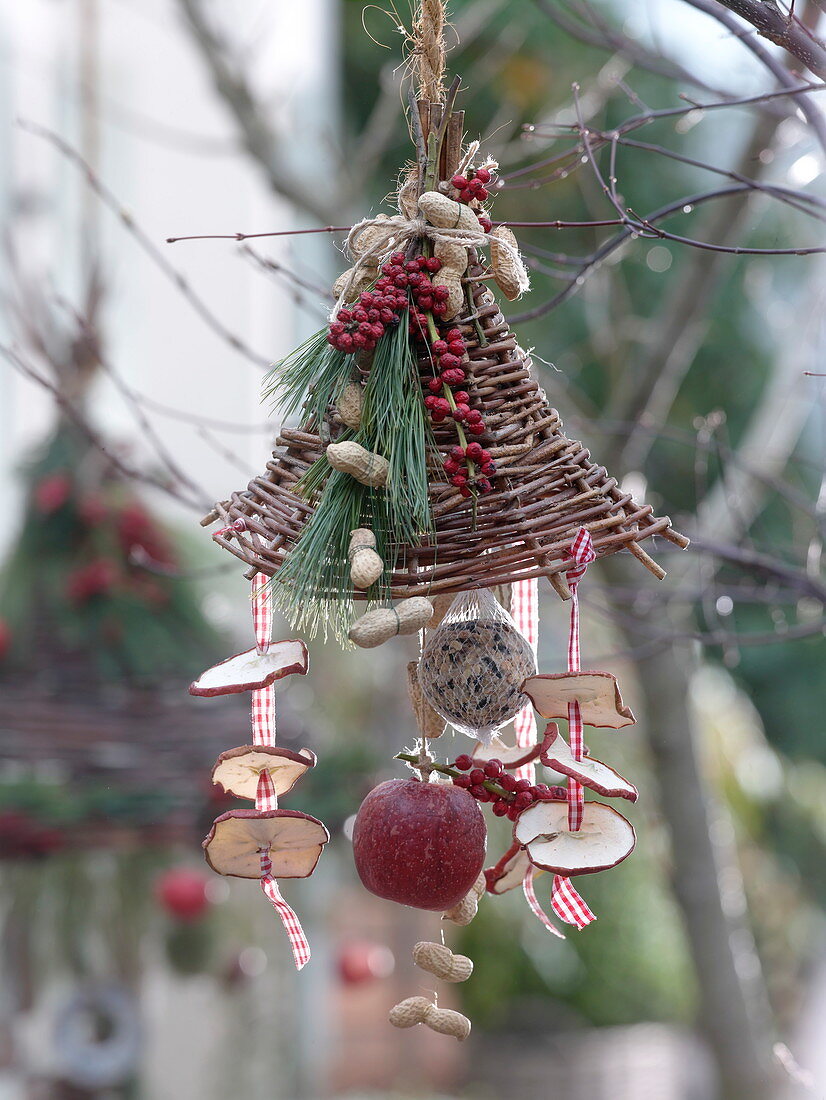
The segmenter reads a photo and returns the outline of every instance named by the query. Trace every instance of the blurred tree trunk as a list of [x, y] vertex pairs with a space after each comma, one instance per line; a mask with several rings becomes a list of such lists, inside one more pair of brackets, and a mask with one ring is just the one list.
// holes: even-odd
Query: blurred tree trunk
[[[605, 594], [630, 650], [644, 654], [635, 658], [643, 707], [643, 722], [659, 786], [660, 810], [670, 832], [674, 891], [692, 953], [699, 989], [699, 1023], [715, 1060], [723, 1100], [763, 1100], [775, 1094], [778, 1074], [772, 1072], [773, 1022], [761, 966], [748, 921], [748, 912], [729, 816], [704, 775], [700, 747], [691, 714], [690, 683], [698, 658], [692, 642], [680, 638], [692, 631], [691, 611], [663, 612], [663, 631], [670, 639], [651, 646], [651, 602], [638, 615], [623, 602], [612, 598], [611, 585], [627, 590], [640, 585], [639, 564], [625, 555], [606, 558], [600, 565], [607, 584]], [[700, 504], [692, 528], [738, 542], [759, 513], [765, 493], [765, 478], [781, 474], [797, 441], [805, 414], [800, 403], [800, 359], [788, 353], [781, 355], [737, 447], [741, 463], [733, 463]], [[665, 303], [660, 329], [648, 347], [642, 347], [629, 384], [618, 388], [610, 403], [609, 420], [663, 425], [701, 344], [724, 266], [722, 254], [698, 251], [690, 258]], [[632, 432], [624, 443], [622, 432], [603, 440], [598, 454], [616, 476], [628, 469], [645, 469], [656, 433]], [[723, 244], [735, 241], [749, 214], [749, 204], [723, 202], [704, 219], [703, 238]], [[772, 145], [779, 119], [759, 117], [738, 159], [738, 173], [761, 175], [761, 151]], [[678, 586], [690, 567], [688, 558], [673, 562], [669, 584]]]
[[[726, 1100], [766, 1100], [774, 1093], [771, 1078], [772, 1023], [760, 963], [751, 934], [741, 880], [728, 817], [703, 774], [701, 751], [690, 708], [690, 680], [698, 661], [691, 642], [664, 642], [636, 661], [643, 709], [642, 723], [651, 752], [659, 789], [660, 812], [667, 825], [671, 841], [673, 890], [680, 908], [697, 975], [699, 994], [699, 1026], [708, 1041], [720, 1078], [720, 1096]], [[637, 621], [625, 606], [613, 608], [623, 623], [624, 639], [630, 649], [650, 646], [650, 617], [647, 612]], [[639, 564], [626, 556], [615, 556], [600, 563], [608, 582], [624, 588], [639, 584]]]

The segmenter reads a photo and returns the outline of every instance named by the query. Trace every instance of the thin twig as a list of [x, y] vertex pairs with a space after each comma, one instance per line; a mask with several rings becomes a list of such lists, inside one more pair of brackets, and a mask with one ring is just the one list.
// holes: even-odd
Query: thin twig
[[267, 370], [271, 364], [269, 359], [256, 353], [239, 337], [228, 329], [211, 311], [200, 297], [193, 291], [185, 277], [171, 264], [137, 223], [129, 212], [124, 209], [114, 194], [103, 183], [92, 168], [74, 147], [50, 129], [27, 120], [19, 120], [19, 126], [27, 132], [48, 142], [83, 173], [87, 184], [107, 208], [113, 213], [155, 265], [173, 284], [205, 324], [228, 345], [257, 367]]

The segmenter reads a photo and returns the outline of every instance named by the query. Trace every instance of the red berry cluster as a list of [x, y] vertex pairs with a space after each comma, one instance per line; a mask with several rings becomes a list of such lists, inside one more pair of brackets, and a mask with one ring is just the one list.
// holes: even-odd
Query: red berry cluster
[[[493, 759], [483, 763], [476, 761], [467, 754], [462, 754], [455, 759], [454, 766], [463, 774], [453, 777], [452, 784], [467, 790], [478, 802], [492, 802], [492, 810], [495, 816], [507, 816], [512, 822], [526, 809], [535, 802], [557, 800], [566, 796], [564, 788], [532, 783], [525, 779], [518, 780], [507, 772], [501, 761]], [[486, 781], [495, 783], [501, 790], [501, 794], [483, 785]]]
[[466, 434], [481, 436], [486, 430], [482, 413], [470, 407], [468, 392], [461, 388], [467, 377], [463, 366], [467, 352], [461, 329], [453, 327], [440, 336], [434, 324], [446, 314], [449, 291], [446, 286], [435, 286], [429, 277], [441, 269], [443, 263], [436, 257], [419, 256], [407, 259], [403, 252], [394, 252], [381, 268], [379, 277], [371, 290], [363, 292], [351, 308], [340, 310], [330, 325], [327, 341], [344, 353], [373, 350], [389, 326], [398, 324], [403, 311], [407, 308], [410, 335], [425, 344], [430, 334], [435, 336], [430, 347], [431, 358], [439, 373], [428, 384], [430, 392], [423, 401], [435, 425], [450, 417], [455, 421], [461, 445], [453, 447], [444, 465], [452, 485], [465, 497], [471, 496], [473, 488], [483, 494], [493, 490], [489, 478], [497, 471], [490, 454], [477, 442], [467, 443]]
[[441, 270], [442, 262], [437, 257], [420, 256], [405, 260], [404, 253], [396, 252], [391, 255], [389, 264], [382, 268], [383, 278], [378, 281], [377, 288], [387, 277], [395, 287], [408, 287], [412, 300], [408, 321], [411, 336], [417, 339], [423, 339], [428, 327], [427, 313], [431, 313], [436, 317], [443, 317], [447, 309], [448, 288], [440, 286], [434, 286], [429, 276]]
[[[430, 349], [434, 364], [440, 373], [428, 382], [430, 392], [424, 402], [434, 424], [440, 424], [450, 417], [457, 423], [462, 444], [466, 442], [463, 429], [472, 435], [482, 435], [486, 430], [482, 414], [479, 410], [470, 408], [468, 391], [460, 388], [465, 383], [466, 371], [462, 365], [467, 351], [460, 328], [451, 328], [441, 337], [432, 342]], [[492, 487], [488, 479], [496, 470], [489, 453], [477, 441], [463, 446], [453, 446], [444, 465], [452, 485], [458, 488], [463, 496], [470, 497], [472, 487], [483, 493], [491, 492]], [[474, 463], [483, 476], [474, 478], [473, 469]]]
[[[327, 341], [339, 350], [350, 353], [361, 350], [372, 351], [389, 326], [398, 325], [401, 313], [408, 307], [409, 294], [408, 289], [424, 279], [419, 260], [405, 261], [404, 253], [398, 252], [392, 254], [390, 261], [382, 266], [380, 276], [372, 289], [362, 293], [351, 308], [340, 310], [330, 325]], [[437, 265], [427, 270], [437, 271], [441, 265], [439, 260], [425, 262]]]
[[459, 488], [463, 496], [470, 496], [470, 476], [466, 471], [474, 464], [483, 476], [474, 478], [472, 485], [483, 494], [492, 491], [492, 486], [488, 478], [496, 473], [496, 467], [491, 458], [490, 452], [474, 441], [464, 447], [458, 446], [452, 447], [444, 464], [444, 469], [449, 476], [451, 484]]
[[[430, 350], [434, 364], [440, 373], [428, 382], [430, 393], [425, 399], [425, 405], [430, 411], [433, 422], [439, 424], [450, 416], [458, 423], [464, 423], [472, 434], [481, 434], [484, 430], [481, 412], [469, 408], [469, 394], [461, 388], [466, 378], [466, 372], [462, 364], [467, 349], [460, 329], [450, 328], [444, 336], [433, 341]], [[442, 395], [446, 389], [453, 391], [453, 403]]]
[[[489, 191], [485, 185], [491, 181], [493, 175], [488, 169], [480, 168], [476, 170], [469, 168], [464, 175], [458, 173], [452, 177], [451, 184], [455, 191], [453, 197], [458, 201], [464, 204], [469, 204], [475, 200], [482, 204], [489, 196]], [[478, 216], [480, 224], [485, 232], [490, 233], [492, 229], [492, 223], [485, 213], [479, 211]]]

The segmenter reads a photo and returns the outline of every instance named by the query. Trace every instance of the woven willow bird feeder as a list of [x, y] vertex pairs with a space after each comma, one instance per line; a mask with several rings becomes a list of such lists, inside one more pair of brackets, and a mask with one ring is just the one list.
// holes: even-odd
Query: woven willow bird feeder
[[[486, 431], [481, 441], [497, 466], [490, 493], [467, 499], [445, 478], [443, 460], [457, 441], [452, 420], [434, 426], [428, 455], [429, 495], [434, 525], [414, 543], [391, 546], [387, 589], [393, 598], [454, 592], [546, 576], [562, 596], [567, 594], [562, 576], [569, 563], [566, 552], [579, 527], [589, 530], [598, 557], [627, 549], [659, 578], [665, 574], [640, 545], [656, 534], [684, 548], [688, 541], [671, 528], [670, 518], [654, 516], [652, 506], [637, 504], [580, 441], [567, 438], [559, 413], [551, 407], [533, 373], [530, 356], [519, 346], [486, 280], [490, 273], [477, 248], [469, 248], [465, 303], [452, 322], [462, 333], [467, 352], [465, 389], [470, 407], [482, 410]], [[255, 571], [275, 578], [300, 536], [319, 498], [296, 492], [296, 485], [330, 445], [349, 431], [336, 409], [330, 406], [321, 423], [311, 417], [299, 428], [283, 428], [265, 471], [210, 512], [203, 524], [220, 523], [212, 539]], [[438, 189], [445, 192], [461, 158], [462, 112], [452, 112], [447, 123]], [[419, 103], [425, 140], [441, 126], [443, 109], [437, 104]], [[418, 364], [423, 398], [434, 372], [431, 355], [420, 354]], [[353, 588], [352, 597], [363, 598], [365, 593]]]
[[[581, 669], [578, 586], [592, 560], [626, 549], [659, 578], [665, 574], [641, 545], [656, 534], [683, 548], [688, 542], [648, 505], [637, 504], [579, 442], [568, 438], [498, 304], [491, 282], [511, 301], [529, 287], [514, 233], [491, 222], [487, 205], [498, 165], [463, 143], [463, 113], [452, 110], [460, 81], [442, 88], [444, 0], [420, 0], [412, 41], [421, 95], [409, 112], [417, 157], [398, 191], [398, 213], [366, 219], [350, 229], [346, 247], [353, 266], [335, 281], [336, 304], [327, 326], [273, 368], [265, 388], [287, 419], [266, 470], [204, 518], [216, 542], [243, 562], [252, 581], [257, 650], [238, 655], [204, 674], [192, 687], [198, 694], [253, 689], [253, 743], [221, 754], [214, 778], [256, 799], [256, 810], [221, 816], [205, 843], [208, 859], [220, 873], [258, 877], [289, 935], [298, 967], [310, 957], [300, 924], [277, 890], [276, 877], [311, 873], [328, 835], [309, 815], [277, 809], [277, 797], [315, 758], [276, 750], [272, 677], [307, 670], [302, 640], [269, 643], [270, 596], [298, 630], [327, 629], [365, 649], [400, 636], [420, 635], [421, 657], [408, 665], [409, 691], [419, 735], [416, 751], [396, 754], [416, 776], [382, 782], [367, 795], [355, 817], [352, 836], [355, 867], [365, 888], [380, 897], [466, 926], [483, 896], [522, 886], [527, 903], [548, 931], [561, 935], [536, 898], [535, 879], [546, 874], [552, 910], [563, 923], [584, 929], [596, 917], [570, 879], [611, 868], [632, 854], [635, 828], [619, 811], [584, 794], [635, 801], [637, 788], [610, 765], [589, 757], [585, 726], [623, 727], [634, 722], [612, 674]], [[570, 605], [567, 672], [538, 673], [538, 580], [544, 576]], [[470, 1034], [470, 1020], [423, 997], [408, 997], [390, 1010], [389, 1022], [399, 1028], [426, 1027], [461, 1040]], [[414, 963], [441, 981], [465, 981], [471, 976], [471, 961], [430, 938], [415, 945]], [[513, 824], [513, 846], [485, 872], [487, 833], [481, 804]], [[474, 742], [474, 748], [440, 764], [433, 753], [448, 724]], [[540, 734], [533, 708], [547, 719], [568, 718], [567, 741], [552, 720]], [[376, 604], [353, 622], [355, 599]], [[536, 782], [538, 767], [548, 768], [552, 785]]]

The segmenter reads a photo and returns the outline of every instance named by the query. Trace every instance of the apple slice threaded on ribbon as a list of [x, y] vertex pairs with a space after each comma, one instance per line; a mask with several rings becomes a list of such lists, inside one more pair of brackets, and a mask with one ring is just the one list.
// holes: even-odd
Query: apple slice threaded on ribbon
[[330, 838], [326, 827], [316, 818], [298, 811], [280, 809], [267, 811], [240, 809], [229, 811], [217, 818], [202, 845], [207, 863], [216, 872], [226, 876], [255, 879], [261, 878], [261, 852], [266, 852], [271, 859], [273, 878], [306, 878], [312, 874], [324, 847]]
[[586, 787], [605, 797], [620, 797], [635, 803], [638, 796], [637, 788], [610, 766], [588, 755], [577, 761], [565, 739], [559, 736], [553, 743], [550, 749], [539, 754], [542, 764], [556, 772], [574, 779]]
[[262, 689], [289, 675], [295, 674], [306, 675], [309, 665], [306, 645], [299, 638], [271, 643], [267, 651], [262, 653], [255, 648], [239, 653], [208, 669], [190, 685], [189, 692], [192, 696], [209, 697]]
[[297, 752], [281, 747], [261, 745], [245, 745], [224, 751], [218, 756], [212, 772], [212, 782], [221, 787], [226, 794], [255, 801], [257, 793], [259, 776], [264, 770], [269, 773], [277, 798], [287, 794], [308, 769], [316, 765], [316, 755], [308, 749], [303, 748]]
[[534, 866], [566, 877], [594, 873], [612, 868], [624, 860], [635, 849], [636, 835], [632, 825], [625, 817], [608, 805], [596, 802], [585, 802], [581, 828], [574, 833], [568, 829], [568, 806], [566, 800], [536, 803], [524, 811], [515, 822], [513, 833], [515, 841], [526, 849], [530, 861]]
[[605, 671], [584, 671], [553, 674], [540, 674], [526, 679], [521, 686], [522, 693], [528, 695], [539, 714], [548, 719], [568, 718], [568, 703], [579, 702], [583, 725], [616, 729], [635, 724], [634, 714], [623, 703], [616, 677]]

